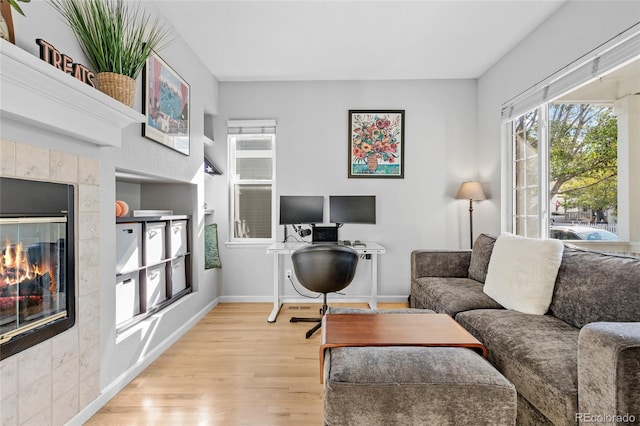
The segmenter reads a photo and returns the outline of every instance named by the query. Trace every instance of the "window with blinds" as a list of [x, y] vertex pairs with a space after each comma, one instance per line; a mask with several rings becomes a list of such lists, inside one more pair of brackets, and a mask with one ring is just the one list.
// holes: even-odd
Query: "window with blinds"
[[238, 242], [258, 242], [271, 240], [273, 233], [274, 200], [275, 192], [274, 186], [275, 178], [275, 120], [229, 120], [228, 125], [228, 132], [230, 176], [230, 218], [231, 240]]
[[626, 32], [619, 35], [502, 106], [503, 135], [510, 138], [510, 143], [504, 144], [512, 160], [511, 169], [504, 184], [510, 187], [506, 229], [519, 235], [540, 238], [556, 238], [560, 229], [586, 227], [590, 229], [588, 237], [578, 239], [615, 239], [626, 240], [640, 229], [632, 223], [633, 211], [640, 211], [637, 195], [640, 191], [631, 176], [640, 156], [637, 125], [640, 101], [637, 84], [640, 68], [640, 23]]

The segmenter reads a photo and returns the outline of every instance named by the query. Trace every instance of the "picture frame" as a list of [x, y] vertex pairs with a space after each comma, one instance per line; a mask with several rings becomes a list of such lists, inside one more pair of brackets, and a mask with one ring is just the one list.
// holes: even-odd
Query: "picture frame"
[[349, 110], [348, 178], [404, 178], [404, 158], [405, 142], [404, 138], [405, 116], [405, 110]]
[[142, 136], [146, 137], [188, 156], [190, 155], [190, 119], [189, 115], [190, 103], [190, 85], [158, 55], [153, 51], [147, 60], [143, 69], [143, 113], [146, 119], [142, 126]]

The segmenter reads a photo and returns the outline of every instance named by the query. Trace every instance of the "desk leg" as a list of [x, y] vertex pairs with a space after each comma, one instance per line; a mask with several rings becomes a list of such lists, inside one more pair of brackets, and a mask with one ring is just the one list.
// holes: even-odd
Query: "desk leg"
[[369, 304], [371, 310], [377, 309], [377, 304], [378, 282], [378, 254], [372, 254], [371, 259], [371, 277], [372, 287], [371, 300]]
[[274, 305], [272, 310], [267, 320], [270, 324], [276, 321], [276, 318], [282, 305], [280, 295], [280, 284], [282, 265], [282, 261], [283, 257], [279, 254], [273, 254], [274, 261], [273, 270], [274, 300], [273, 298]]

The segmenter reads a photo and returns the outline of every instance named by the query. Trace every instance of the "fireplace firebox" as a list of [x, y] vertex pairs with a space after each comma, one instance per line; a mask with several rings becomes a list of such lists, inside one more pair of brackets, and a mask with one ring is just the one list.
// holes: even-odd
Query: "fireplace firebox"
[[54, 336], [72, 327], [75, 321], [74, 187], [70, 185], [10, 178], [0, 178], [0, 359], [4, 359]]

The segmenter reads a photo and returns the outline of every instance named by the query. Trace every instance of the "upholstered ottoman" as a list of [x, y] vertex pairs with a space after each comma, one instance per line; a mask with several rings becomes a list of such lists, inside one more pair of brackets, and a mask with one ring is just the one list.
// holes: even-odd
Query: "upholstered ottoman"
[[328, 349], [325, 354], [324, 373], [324, 423], [329, 426], [344, 425], [438, 425], [514, 425], [516, 417], [516, 392], [514, 386], [483, 358], [471, 349], [443, 347], [391, 347], [344, 347]]

